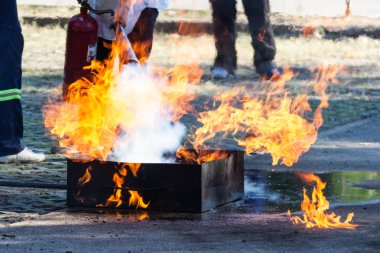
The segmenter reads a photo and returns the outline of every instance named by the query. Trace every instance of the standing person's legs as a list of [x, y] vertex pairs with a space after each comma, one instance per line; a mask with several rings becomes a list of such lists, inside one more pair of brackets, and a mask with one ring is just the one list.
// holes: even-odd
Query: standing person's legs
[[[237, 54], [235, 46], [236, 39], [236, 35], [235, 24], [237, 12], [236, 5], [236, 0], [210, 0], [212, 8], [213, 24], [213, 31], [217, 53], [214, 63], [213, 71], [219, 68], [224, 69], [233, 74], [237, 66]], [[217, 76], [213, 75], [217, 78], [223, 78], [223, 76]]]
[[272, 61], [274, 60], [276, 52], [273, 30], [270, 21], [270, 7], [269, 0], [243, 0], [243, 6], [249, 22], [249, 29], [252, 39], [252, 44], [255, 50], [254, 57], [254, 64], [258, 73], [261, 75], [267, 75], [272, 76], [275, 69], [275, 65]]
[[140, 63], [143, 64], [147, 62], [149, 58], [152, 49], [153, 41], [154, 30], [156, 23], [157, 18], [159, 13], [157, 9], [153, 8], [145, 8], [140, 15], [140, 16], [132, 31], [128, 36], [131, 43], [134, 51]]
[[0, 115], [0, 157], [17, 154], [25, 148], [21, 141], [23, 137], [23, 120], [21, 104], [21, 77], [22, 75], [21, 64], [23, 48], [23, 37], [20, 30], [9, 30], [5, 29], [0, 31]]

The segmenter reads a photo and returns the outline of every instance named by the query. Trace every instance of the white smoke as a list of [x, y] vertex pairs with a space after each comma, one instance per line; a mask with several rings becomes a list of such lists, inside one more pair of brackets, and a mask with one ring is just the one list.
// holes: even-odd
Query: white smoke
[[167, 80], [163, 78], [154, 76], [147, 67], [142, 67], [138, 65], [129, 65], [124, 67], [121, 74], [118, 78], [117, 83], [111, 91], [111, 96], [121, 101], [120, 105], [125, 108], [120, 108], [121, 112], [126, 112], [130, 114], [130, 121], [121, 123], [121, 132], [118, 139], [116, 147], [110, 159], [121, 162], [134, 163], [158, 163], [173, 162], [164, 157], [164, 154], [173, 153], [181, 146], [181, 141], [185, 134], [186, 130], [185, 126], [180, 123], [171, 123], [170, 105], [165, 103], [163, 93], [167, 84]]

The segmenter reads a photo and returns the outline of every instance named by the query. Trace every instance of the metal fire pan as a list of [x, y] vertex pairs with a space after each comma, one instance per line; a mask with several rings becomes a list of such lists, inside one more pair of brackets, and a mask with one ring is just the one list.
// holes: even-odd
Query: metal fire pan
[[[97, 161], [83, 162], [76, 160], [67, 160], [67, 205], [70, 207], [77, 207], [90, 208], [95, 207], [100, 204], [104, 204], [109, 196], [114, 192], [115, 186], [113, 180], [113, 176], [122, 167], [127, 167], [127, 174], [122, 188], [123, 204], [117, 208], [126, 209], [136, 209], [136, 207], [129, 207], [128, 202], [130, 195], [128, 190], [137, 191], [143, 198], [145, 202], [149, 202], [148, 210], [183, 212], [204, 212], [213, 209], [218, 206], [237, 200], [243, 197], [244, 191], [244, 154], [239, 151], [231, 151], [227, 158], [208, 162], [201, 164], [178, 163], [156, 164], [142, 164], [135, 178], [127, 165], [123, 163], [108, 161]], [[78, 186], [78, 181], [85, 173], [88, 167], [91, 167], [91, 181], [83, 186]]]

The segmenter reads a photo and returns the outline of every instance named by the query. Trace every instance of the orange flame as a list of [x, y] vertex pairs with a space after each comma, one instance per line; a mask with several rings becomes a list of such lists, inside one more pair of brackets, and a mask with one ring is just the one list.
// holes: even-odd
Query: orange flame
[[192, 144], [196, 150], [208, 149], [207, 141], [212, 141], [218, 134], [224, 137], [232, 136], [240, 146], [244, 147], [247, 154], [255, 152], [266, 152], [271, 154], [273, 160], [272, 164], [276, 165], [280, 162], [288, 167], [296, 162], [303, 153], [307, 152], [317, 139], [318, 131], [323, 122], [322, 111], [328, 107], [328, 96], [325, 92], [330, 82], [334, 83], [338, 82], [335, 77], [341, 67], [335, 66], [325, 66], [318, 69], [314, 79], [307, 85], [313, 87], [320, 100], [320, 105], [316, 108], [312, 122], [307, 120], [305, 115], [312, 111], [309, 101], [309, 95], [301, 94], [293, 99], [284, 86], [294, 75], [291, 69], [285, 69], [282, 77], [272, 81], [264, 97], [252, 95], [244, 88], [235, 88], [222, 94], [214, 99], [219, 103], [216, 109], [200, 113], [198, 120], [202, 125], [190, 137]]
[[109, 197], [104, 205], [101, 204], [97, 206], [99, 207], [103, 207], [103, 206], [107, 207], [112, 205], [116, 207], [117, 207], [121, 206], [123, 202], [122, 197], [122, 189], [124, 182], [124, 178], [126, 175], [126, 170], [125, 168], [121, 168], [118, 173], [115, 173], [113, 177], [113, 180], [115, 184], [115, 188], [113, 194]]
[[146, 220], [150, 218], [148, 213], [144, 212], [142, 213], [137, 214], [137, 220], [141, 221]]
[[205, 162], [228, 158], [229, 153], [228, 152], [219, 150], [214, 151], [196, 150], [189, 150], [182, 147], [177, 151], [177, 156], [180, 160], [184, 160], [188, 162], [195, 162], [199, 164], [205, 163]]
[[293, 216], [292, 218], [291, 215], [290, 210], [288, 210], [288, 214], [293, 224], [298, 224], [300, 223], [305, 224], [306, 228], [332, 228], [355, 229], [358, 225], [350, 223], [353, 217], [354, 217], [354, 213], [349, 213], [345, 221], [341, 223], [341, 216], [337, 216], [333, 211], [330, 215], [325, 213], [329, 208], [329, 202], [324, 195], [323, 192], [326, 186], [326, 183], [322, 181], [319, 177], [314, 174], [310, 173], [297, 173], [297, 177], [298, 176], [309, 185], [314, 185], [312, 194], [310, 199], [306, 192], [305, 187], [303, 190], [303, 195], [304, 199], [301, 205], [301, 208], [304, 212], [303, 217]]
[[92, 168], [90, 165], [86, 170], [84, 175], [78, 180], [78, 187], [81, 187], [86, 184], [90, 182], [91, 180], [91, 173], [90, 173], [92, 169]]
[[137, 177], [137, 174], [141, 166], [141, 164], [126, 164], [125, 166], [129, 167], [134, 177]]
[[[136, 177], [137, 173], [141, 166], [141, 164], [123, 164], [118, 170], [118, 172], [114, 173], [113, 180], [115, 184], [115, 188], [113, 194], [109, 197], [104, 205], [102, 204], [97, 205], [97, 207], [106, 207], [110, 206], [119, 207], [123, 204], [123, 196], [122, 192], [123, 190], [124, 180], [128, 172], [127, 168], [129, 168], [134, 176]], [[143, 199], [137, 191], [133, 191], [129, 190], [128, 192], [130, 193], [129, 204], [130, 207], [136, 207], [136, 209], [140, 208], [145, 209], [149, 206], [149, 202], [146, 204]]]
[[[311, 112], [311, 107], [308, 102], [310, 96], [302, 93], [293, 99], [284, 85], [293, 78], [294, 74], [291, 69], [285, 69], [282, 77], [271, 81], [266, 94], [259, 96], [244, 88], [236, 88], [221, 94], [215, 97], [215, 104], [220, 103], [216, 109], [199, 113], [198, 121], [203, 125], [190, 135], [191, 142], [196, 150], [210, 149], [206, 143], [212, 140], [216, 135], [221, 134], [225, 137], [231, 135], [239, 145], [245, 148], [247, 155], [256, 152], [267, 152], [271, 154], [273, 159], [273, 165], [280, 163], [289, 166], [297, 162], [300, 156], [309, 150], [311, 145], [316, 141], [319, 127], [323, 124], [322, 110], [328, 106], [328, 97], [325, 92], [329, 82], [336, 82], [335, 76], [341, 68], [334, 66], [324, 66], [316, 70], [315, 79], [310, 82], [321, 101], [315, 112], [312, 123], [304, 115]], [[72, 147], [91, 159], [105, 160], [112, 152], [117, 144], [120, 132], [136, 127], [139, 116], [132, 111], [119, 108], [133, 108], [133, 100], [115, 93], [115, 87], [122, 72], [122, 68], [125, 57], [125, 42], [119, 37], [113, 44], [111, 58], [104, 63], [93, 61], [91, 67], [94, 71], [94, 77], [92, 81], [83, 79], [76, 82], [70, 86], [67, 99], [64, 103], [52, 104], [45, 109], [45, 125], [59, 138], [61, 147]], [[162, 113], [170, 116], [172, 122], [177, 121], [184, 115], [195, 111], [190, 103], [195, 97], [193, 84], [199, 82], [203, 71], [196, 65], [174, 67], [170, 70], [157, 70], [167, 78], [157, 78], [158, 83], [166, 79], [166, 88], [162, 90], [162, 94], [165, 106]], [[221, 156], [210, 156], [210, 158], [201, 158], [198, 162], [206, 161]]]
[[76, 193], [77, 198], [80, 202], [84, 203], [84, 198], [81, 196], [82, 192], [82, 187], [87, 184], [91, 181], [91, 174], [92, 166], [89, 166], [86, 170], [84, 174], [81, 178], [79, 178], [77, 185], [79, 189], [78, 190], [77, 195]]
[[129, 212], [125, 213], [126, 212], [120, 213], [116, 212], [118, 211], [112, 212], [112, 217], [110, 218], [116, 218], [116, 220], [121, 221], [124, 219], [126, 219], [133, 222], [136, 221], [142, 221], [146, 220], [150, 218], [148, 212], [140, 210], [136, 210], [138, 211]]
[[[127, 45], [121, 36], [117, 36], [117, 40], [112, 45], [112, 51], [109, 59], [103, 62], [93, 61], [89, 67], [93, 73], [93, 80], [81, 79], [70, 85], [65, 102], [53, 101], [44, 107], [45, 127], [49, 129], [53, 135], [58, 136], [60, 147], [69, 147], [77, 151], [89, 160], [95, 159], [106, 160], [114, 149], [121, 131], [131, 129], [139, 123], [138, 119], [141, 115], [137, 115], [131, 110], [127, 110], [123, 108], [133, 108], [133, 94], [118, 94], [116, 86], [123, 71], [123, 64], [126, 59], [125, 49]], [[194, 83], [199, 81], [203, 71], [196, 65], [180, 66], [170, 69], [161, 70], [162, 76], [154, 76], [150, 74], [145, 74], [150, 81], [154, 80], [158, 85], [165, 83], [161, 93], [164, 106], [162, 114], [169, 116], [173, 122], [177, 121], [185, 114], [194, 109], [188, 103], [194, 99], [193, 90]], [[72, 157], [72, 153], [67, 152], [65, 156]]]
[[164, 74], [170, 78], [167, 91], [163, 95], [170, 105], [171, 104], [174, 109], [173, 112], [173, 122], [175, 122], [182, 118], [184, 115], [195, 111], [194, 107], [189, 103], [195, 99], [195, 86], [190, 84], [198, 84], [201, 80], [203, 74], [203, 70], [196, 63], [191, 65], [186, 65], [176, 66], [168, 70]]
[[149, 205], [149, 201], [148, 203], [144, 203], [144, 201], [142, 197], [141, 197], [137, 191], [128, 191], [130, 194], [131, 195], [129, 201], [129, 206], [136, 206], [136, 209], [140, 207], [141, 208], [146, 209]]

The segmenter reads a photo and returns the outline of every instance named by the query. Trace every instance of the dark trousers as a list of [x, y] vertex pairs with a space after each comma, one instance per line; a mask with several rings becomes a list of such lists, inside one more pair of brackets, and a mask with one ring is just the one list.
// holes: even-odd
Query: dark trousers
[[24, 40], [20, 29], [14, 29], [0, 28], [0, 156], [3, 156], [15, 154], [23, 150], [24, 146], [21, 141], [23, 137], [23, 120], [21, 104], [21, 81], [22, 73], [21, 64]]
[[[131, 33], [127, 36], [130, 41], [133, 49], [140, 63], [143, 64], [148, 60], [152, 49], [153, 41], [153, 36], [154, 30], [158, 15], [158, 10], [154, 8], [145, 8], [142, 12]], [[102, 61], [108, 58], [111, 51], [111, 45], [112, 41], [109, 41], [99, 37], [97, 49], [97, 59]]]
[[[223, 67], [232, 72], [237, 68], [237, 53], [235, 45], [236, 39], [236, 35], [235, 24], [237, 12], [236, 6], [237, 2], [236, 0], [210, 0], [212, 8], [213, 22], [213, 30], [217, 54], [214, 65], [216, 67]], [[273, 30], [271, 26], [269, 17], [270, 11], [269, 0], [243, 0], [243, 5], [249, 24], [249, 30], [252, 40], [252, 45], [254, 49], [254, 64], [256, 66], [262, 62], [271, 61], [275, 59], [276, 49], [274, 39]]]

